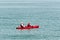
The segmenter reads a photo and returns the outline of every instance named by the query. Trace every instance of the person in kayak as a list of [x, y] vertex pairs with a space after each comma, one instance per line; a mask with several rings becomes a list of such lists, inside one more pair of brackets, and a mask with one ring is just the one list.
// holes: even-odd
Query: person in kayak
[[30, 22], [29, 24], [28, 22], [27, 27], [31, 27]]
[[23, 28], [24, 26], [23, 22], [21, 22], [20, 27]]

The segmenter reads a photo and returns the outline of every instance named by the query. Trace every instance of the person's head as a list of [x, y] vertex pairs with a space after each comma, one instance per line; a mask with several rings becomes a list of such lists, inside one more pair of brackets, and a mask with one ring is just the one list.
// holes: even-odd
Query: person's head
[[30, 23], [31, 22], [27, 23], [30, 24]]

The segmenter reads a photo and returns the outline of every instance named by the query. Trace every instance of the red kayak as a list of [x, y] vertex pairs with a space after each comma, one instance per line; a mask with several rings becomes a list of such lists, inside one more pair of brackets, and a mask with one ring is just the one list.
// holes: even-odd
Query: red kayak
[[37, 25], [33, 25], [35, 26], [26, 26], [22, 28], [22, 27], [19, 26], [15, 29], [21, 30], [28, 29], [32, 29], [39, 28], [39, 26]]

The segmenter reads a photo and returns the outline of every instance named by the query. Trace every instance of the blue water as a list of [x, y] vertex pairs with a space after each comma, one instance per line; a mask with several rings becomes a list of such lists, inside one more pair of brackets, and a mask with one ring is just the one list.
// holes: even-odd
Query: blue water
[[[25, 3], [24, 2], [22, 3], [0, 3], [0, 40], [60, 40], [60, 2], [41, 2], [37, 3], [39, 2], [35, 3], [27, 3], [29, 2]], [[25, 22], [24, 23], [26, 26], [29, 21], [31, 24], [31, 25], [35, 25], [36, 24], [40, 26], [40, 28], [39, 29], [25, 30], [20, 31], [22, 30], [16, 30], [16, 28], [21, 22]]]

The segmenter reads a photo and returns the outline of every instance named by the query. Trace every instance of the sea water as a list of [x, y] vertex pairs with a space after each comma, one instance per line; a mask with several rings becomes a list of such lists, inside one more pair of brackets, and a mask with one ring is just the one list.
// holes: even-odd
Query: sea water
[[[0, 40], [60, 40], [60, 2], [53, 2], [49, 1], [51, 2], [44, 1], [46, 2], [43, 1], [41, 2], [21, 2], [21, 3], [19, 2], [15, 3], [17, 2], [12, 3], [14, 2], [9, 3], [11, 2], [0, 3]], [[24, 22], [24, 26], [25, 24], [26, 26], [29, 21], [31, 24], [32, 25], [39, 25], [39, 28], [38, 29], [24, 30], [16, 30], [16, 27], [20, 25], [21, 22]]]

